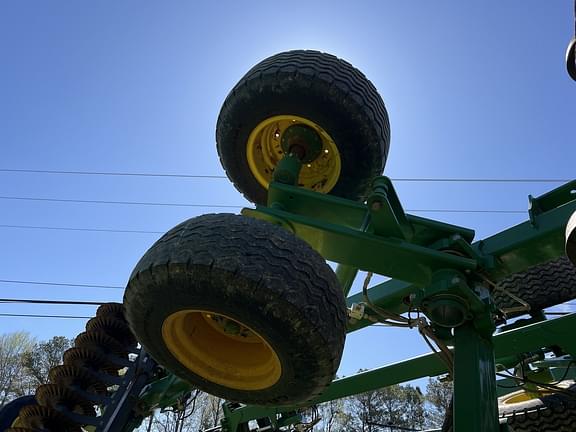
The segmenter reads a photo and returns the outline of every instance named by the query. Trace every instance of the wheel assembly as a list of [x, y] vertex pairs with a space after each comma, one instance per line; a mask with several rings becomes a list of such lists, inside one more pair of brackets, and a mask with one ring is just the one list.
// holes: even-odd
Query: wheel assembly
[[[169, 230], [144, 254], [131, 273], [122, 304], [103, 304], [63, 357], [64, 364], [49, 370], [49, 384], [39, 386], [33, 399], [20, 400], [0, 411], [0, 427], [10, 432], [112, 432], [133, 430], [154, 410], [183, 410], [198, 390], [224, 399], [221, 424], [208, 431], [235, 432], [297, 430], [311, 430], [318, 422], [316, 404], [377, 390], [409, 380], [446, 374], [454, 381], [454, 395], [442, 431], [497, 432], [505, 422], [510, 432], [574, 432], [576, 386], [569, 371], [574, 366], [572, 333], [576, 315], [544, 310], [576, 298], [576, 180], [530, 200], [529, 220], [479, 241], [474, 240], [474, 230], [406, 213], [390, 178], [381, 176], [389, 150], [390, 131], [386, 107], [371, 82], [348, 62], [320, 52], [299, 50], [272, 55], [249, 70], [227, 96], [217, 120], [216, 135], [218, 155], [230, 180], [256, 207], [242, 210], [242, 215], [210, 214], [192, 218]], [[341, 361], [346, 333], [373, 324], [418, 329], [433, 353], [363, 372], [332, 383]], [[361, 291], [345, 299], [359, 271], [368, 272]], [[497, 386], [523, 389], [498, 399]], [[370, 288], [372, 273], [391, 278]], [[533, 316], [504, 325], [505, 320], [529, 312]], [[313, 407], [312, 421], [302, 423], [305, 408]], [[495, 380], [499, 374], [516, 384], [511, 387]], [[498, 373], [515, 368], [523, 375]], [[325, 259], [338, 264], [336, 274]], [[562, 255], [564, 229], [566, 257]]]
[[[509, 295], [511, 294], [525, 301], [530, 307], [532, 311], [538, 311], [576, 298], [576, 269], [566, 257], [561, 257], [532, 267], [525, 271], [514, 274], [504, 279], [498, 283], [498, 288], [493, 293], [494, 303], [501, 309], [512, 308], [518, 305], [517, 301]], [[526, 313], [527, 311], [507, 314], [509, 318]]]
[[165, 234], [142, 258], [131, 275], [124, 299], [128, 320], [139, 341], [155, 360], [180, 377], [209, 393], [234, 401], [264, 405], [282, 405], [305, 402], [317, 396], [332, 380], [338, 367], [344, 344], [346, 313], [344, 298], [334, 274], [323, 258], [304, 242], [282, 228], [264, 221], [231, 214], [213, 214], [190, 219]]
[[313, 51], [298, 50], [277, 54], [262, 61], [251, 69], [232, 90], [225, 100], [218, 119], [216, 133], [218, 153], [229, 178], [246, 198], [261, 205], [266, 202], [267, 190], [277, 164], [286, 154], [297, 153], [303, 165], [298, 182], [301, 187], [356, 200], [364, 198], [372, 179], [381, 174], [388, 154], [390, 135], [388, 116], [383, 101], [370, 81], [359, 71], [347, 62], [329, 54]]
[[576, 428], [574, 421], [576, 417], [576, 386], [573, 381], [565, 381], [558, 384], [559, 390], [555, 391], [541, 389], [537, 395], [523, 390], [518, 391], [499, 398], [499, 406], [500, 416], [507, 419], [507, 423], [513, 428], [514, 432], [574, 432]]
[[120, 372], [129, 365], [128, 353], [136, 350], [136, 342], [123, 316], [123, 306], [119, 304], [105, 304], [98, 309], [97, 316], [87, 323], [86, 330], [75, 339], [75, 346], [66, 351], [63, 356], [64, 364], [53, 368], [49, 371], [49, 384], [38, 386], [34, 400], [37, 404], [29, 403], [22, 407], [14, 420], [5, 431], [12, 432], [29, 432], [33, 431], [54, 432], [81, 432], [84, 426], [98, 425], [97, 406], [100, 412], [104, 411], [112, 393], [113, 386], [120, 383]]

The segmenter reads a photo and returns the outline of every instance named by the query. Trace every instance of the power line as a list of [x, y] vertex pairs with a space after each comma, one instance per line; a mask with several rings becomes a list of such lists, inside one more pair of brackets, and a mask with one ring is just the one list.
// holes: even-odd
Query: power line
[[126, 287], [122, 286], [90, 284], [67, 283], [57, 282], [35, 281], [17, 280], [0, 279], [0, 283], [18, 284], [33, 285], [42, 285], [55, 286], [74, 287], [93, 288], [112, 289], [123, 289]]
[[241, 208], [244, 206], [236, 205], [208, 204], [173, 203], [145, 202], [121, 201], [93, 200], [65, 199], [52, 198], [30, 197], [6, 196], [0, 196], [0, 199], [7, 200], [39, 201], [48, 202], [74, 203], [93, 204], [102, 204], [125, 205], [152, 206], [188, 207], [211, 208]]
[[0, 228], [21, 229], [53, 230], [64, 231], [76, 231], [99, 232], [121, 233], [140, 234], [163, 234], [167, 231], [158, 231], [136, 230], [113, 229], [101, 228], [85, 228], [63, 227], [42, 226], [24, 225], [8, 225], [0, 224]]
[[[26, 229], [37, 230], [60, 231], [83, 232], [110, 233], [142, 234], [152, 234], [156, 235], [163, 234], [167, 231], [139, 230], [114, 229], [110, 228], [100, 228], [78, 227], [48, 226], [22, 225], [0, 224], [0, 228], [9, 229]], [[434, 210], [409, 210], [413, 212], [434, 212], [441, 213], [445, 211], [441, 210]], [[524, 211], [502, 211], [507, 214], [518, 214], [525, 213]], [[473, 210], [469, 210], [469, 212], [486, 213], [494, 213], [491, 211]], [[454, 212], [462, 213], [463, 212], [468, 212], [465, 210], [446, 210], [447, 213]]]
[[[149, 177], [155, 177], [205, 179], [225, 179], [228, 177], [221, 175], [207, 175], [185, 174], [155, 173], [129, 172], [88, 171], [76, 170], [54, 170], [32, 169], [22, 169], [0, 168], [0, 172], [13, 173], [26, 173], [47, 174], [70, 175], [112, 176]], [[485, 182], [502, 183], [565, 183], [572, 179], [541, 179], [519, 178], [509, 179], [511, 178], [396, 178], [392, 181], [405, 182], [472, 182], [481, 183]]]
[[35, 304], [58, 305], [83, 305], [98, 306], [103, 304], [107, 302], [78, 301], [54, 300], [26, 299], [0, 298], [0, 303], [17, 304]]
[[[179, 203], [142, 202], [124, 201], [85, 200], [73, 199], [64, 199], [50, 198], [30, 197], [0, 196], [0, 199], [9, 200], [16, 200], [70, 203], [93, 204], [104, 204], [127, 205], [150, 206], [186, 207], [213, 208], [241, 208], [245, 206], [237, 205], [211, 204]], [[407, 209], [408, 212], [433, 213], [479, 213], [512, 214], [522, 214], [527, 212], [523, 210], [513, 210], [489, 209], [485, 210], [479, 209]]]
[[57, 315], [51, 315], [29, 314], [18, 314], [0, 313], [0, 317], [16, 317], [37, 318], [41, 318], [64, 319], [89, 319], [93, 317], [83, 316], [79, 316]]
[[214, 179], [226, 179], [226, 176], [216, 175], [200, 175], [178, 174], [156, 173], [113, 172], [97, 171], [71, 171], [49, 170], [19, 169], [7, 169], [1, 168], [0, 172], [23, 173], [53, 174], [70, 175], [80, 175], [103, 176], [119, 176], [142, 177], [157, 177], [180, 178]]

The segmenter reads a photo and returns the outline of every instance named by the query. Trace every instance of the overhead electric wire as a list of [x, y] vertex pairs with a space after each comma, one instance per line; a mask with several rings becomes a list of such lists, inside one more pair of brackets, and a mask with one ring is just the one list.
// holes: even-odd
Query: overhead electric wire
[[[91, 200], [71, 199], [50, 198], [32, 197], [6, 196], [0, 196], [0, 199], [7, 200], [39, 201], [48, 202], [70, 203], [91, 204], [133, 205], [140, 206], [156, 206], [179, 207], [214, 208], [241, 208], [245, 206], [241, 205], [213, 204], [181, 203], [142, 202], [126, 201]], [[514, 210], [492, 209], [406, 209], [407, 212], [436, 213], [484, 213], [517, 214], [522, 214], [527, 212], [527, 210]]]
[[102, 228], [86, 228], [64, 227], [41, 226], [29, 225], [10, 225], [0, 224], [0, 228], [21, 229], [53, 230], [62, 231], [78, 231], [95, 232], [118, 233], [141, 234], [163, 234], [167, 231], [159, 231], [137, 230], [114, 229]]
[[53, 315], [31, 314], [18, 314], [0, 313], [0, 317], [16, 317], [37, 318], [41, 318], [64, 319], [89, 319], [93, 317], [85, 316], [79, 316], [57, 315]]
[[152, 206], [188, 207], [211, 208], [242, 208], [242, 205], [205, 204], [179, 203], [140, 202], [126, 201], [91, 200], [71, 199], [50, 198], [34, 197], [5, 196], [0, 196], [0, 199], [7, 200], [39, 201], [50, 202], [78, 203], [89, 204], [102, 204], [125, 205]]
[[71, 283], [56, 282], [36, 281], [19, 280], [5, 279], [0, 279], [0, 283], [16, 284], [31, 285], [44, 285], [53, 286], [74, 287], [91, 288], [114, 289], [124, 289], [126, 286], [105, 285], [93, 284]]
[[32, 299], [24, 299], [4, 298], [0, 298], [0, 304], [35, 304], [58, 305], [81, 305], [98, 306], [103, 304], [107, 302], [82, 301], [62, 300], [54, 300]]
[[113, 172], [99, 171], [85, 171], [71, 170], [67, 171], [57, 170], [47, 170], [25, 169], [15, 169], [1, 168], [0, 172], [23, 173], [53, 174], [72, 175], [112, 176], [120, 176], [143, 177], [157, 177], [180, 178], [218, 179], [225, 179], [228, 177], [221, 175], [202, 175], [180, 174], [156, 173]]
[[[182, 178], [203, 179], [228, 179], [223, 175], [211, 175], [156, 173], [128, 172], [92, 171], [72, 170], [59, 170], [27, 169], [0, 168], [0, 172], [13, 173], [55, 174], [66, 175], [115, 176], [148, 177]], [[518, 178], [511, 179], [509, 178], [394, 178], [393, 181], [404, 182], [476, 182], [480, 183], [484, 182], [505, 183], [565, 183], [572, 179], [540, 179]]]

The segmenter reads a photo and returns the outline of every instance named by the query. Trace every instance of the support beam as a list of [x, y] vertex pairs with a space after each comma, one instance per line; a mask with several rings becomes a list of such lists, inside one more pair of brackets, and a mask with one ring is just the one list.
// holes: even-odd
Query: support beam
[[476, 329], [471, 321], [454, 329], [455, 337], [454, 397], [454, 432], [499, 432], [500, 428], [498, 420], [498, 409], [496, 395], [496, 384], [494, 350], [491, 336], [484, 337]]
[[[320, 403], [370, 391], [396, 384], [420, 378], [440, 375], [448, 371], [445, 365], [436, 354], [428, 354], [417, 357], [336, 380], [326, 389], [314, 403]], [[518, 355], [552, 345], [558, 345], [574, 356], [576, 355], [576, 340], [573, 336], [573, 330], [576, 326], [576, 313], [563, 317], [530, 325], [498, 334], [492, 337], [496, 362], [507, 367], [512, 367], [518, 360]], [[239, 416], [244, 421], [279, 413], [278, 409], [271, 409], [254, 406], [247, 406], [231, 412], [231, 416]], [[291, 410], [298, 407], [291, 407], [284, 410]]]

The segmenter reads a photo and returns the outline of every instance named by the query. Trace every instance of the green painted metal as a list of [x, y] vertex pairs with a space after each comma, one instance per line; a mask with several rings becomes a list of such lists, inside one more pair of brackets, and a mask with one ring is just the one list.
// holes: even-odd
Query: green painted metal
[[145, 387], [139, 397], [139, 410], [150, 412], [157, 408], [165, 408], [177, 405], [182, 395], [195, 390], [189, 383], [171, 374], [154, 381]]
[[298, 181], [299, 174], [302, 167], [302, 162], [299, 157], [299, 156], [293, 153], [289, 153], [282, 159], [274, 172], [274, 180], [278, 182], [290, 185], [296, 185]]
[[454, 432], [498, 432], [500, 428], [498, 418], [498, 411], [496, 395], [496, 390], [494, 348], [490, 335], [481, 335], [471, 322], [454, 328], [455, 337], [454, 376]]
[[[544, 347], [557, 345], [569, 353], [575, 348], [576, 342], [571, 334], [576, 325], [576, 313], [556, 319], [533, 324], [498, 334], [492, 338], [492, 349], [488, 337], [483, 337], [469, 324], [460, 335], [465, 340], [470, 335], [471, 341], [462, 340], [461, 352], [471, 348], [473, 352], [462, 360], [465, 372], [460, 372], [460, 376], [466, 380], [478, 375], [478, 366], [472, 365], [472, 372], [466, 368], [468, 362], [473, 363], [476, 356], [479, 365], [481, 358], [486, 374], [493, 372], [492, 379], [495, 384], [495, 369], [490, 368], [490, 351], [493, 349], [497, 364], [501, 365], [501, 369], [512, 368], [522, 360], [522, 354], [539, 350]], [[421, 378], [438, 376], [447, 373], [448, 369], [438, 356], [432, 353], [335, 380], [313, 403], [319, 403], [342, 398]], [[251, 406], [245, 406], [229, 414], [240, 422], [262, 417], [275, 416], [283, 411], [279, 408], [270, 408]], [[485, 347], [479, 350], [471, 340], [482, 338], [478, 343]], [[489, 405], [483, 405], [482, 413], [492, 406], [491, 400]], [[476, 395], [472, 405], [478, 407]], [[298, 407], [283, 408], [290, 411]], [[496, 396], [495, 387], [488, 383], [493, 390]], [[460, 361], [456, 355], [456, 362]], [[507, 385], [507, 381], [502, 382]]]
[[[547, 383], [551, 382], [558, 382], [565, 379], [568, 380], [576, 380], [576, 368], [572, 367], [570, 369], [566, 369], [566, 365], [562, 367], [550, 368], [551, 377], [547, 380], [537, 381]], [[497, 379], [497, 396], [500, 397], [505, 395], [516, 391], [523, 390], [523, 386], [518, 385], [518, 381], [513, 379], [507, 378]], [[570, 361], [567, 363], [571, 363], [571, 359]]]
[[340, 225], [332, 224], [298, 215], [292, 214], [278, 208], [257, 207], [257, 210], [243, 209], [243, 214], [289, 225], [295, 234], [306, 241], [323, 256], [328, 260], [407, 281], [422, 286], [429, 284], [434, 271], [446, 268], [452, 268], [464, 270], [471, 270], [477, 267], [476, 260], [434, 250], [395, 238], [378, 237], [367, 232], [363, 232]]
[[301, 422], [302, 418], [298, 412], [293, 409], [272, 408], [258, 407], [254, 406], [246, 407], [231, 403], [224, 403], [222, 406], [224, 417], [222, 424], [222, 432], [237, 432], [239, 426], [252, 420], [264, 418], [269, 419], [273, 427], [277, 428], [287, 426]]
[[[294, 187], [288, 184], [274, 182], [269, 185], [267, 207], [273, 207], [277, 205], [290, 214], [304, 216], [328, 223], [340, 225], [359, 230], [362, 226], [369, 211], [366, 204], [330, 195], [320, 194], [306, 189]], [[429, 245], [440, 239], [446, 238], [454, 234], [458, 234], [469, 242], [473, 240], [475, 233], [470, 229], [417, 216], [406, 214], [406, 218], [415, 231], [411, 242], [420, 245]], [[374, 229], [366, 229], [371, 233]]]
[[493, 257], [494, 263], [493, 268], [488, 268], [487, 273], [496, 281], [501, 279], [511, 274], [525, 270], [530, 267], [557, 257], [564, 254], [564, 230], [569, 217], [576, 209], [576, 195], [569, 193], [576, 188], [576, 179], [538, 198], [532, 198], [532, 206], [539, 209], [530, 211], [531, 219], [476, 243], [472, 246], [481, 254]]
[[401, 205], [392, 183], [387, 177], [379, 177], [374, 180], [372, 185], [373, 191], [368, 198], [367, 205], [370, 213], [373, 230], [375, 235], [405, 239], [411, 241], [414, 235], [414, 230]]
[[[280, 162], [269, 188], [268, 205], [241, 211], [246, 215], [279, 224], [306, 241], [326, 259], [338, 263], [336, 274], [347, 295], [359, 270], [370, 271], [394, 278], [368, 289], [369, 302], [392, 313], [402, 314], [415, 307], [425, 312], [439, 336], [453, 346], [455, 390], [455, 432], [495, 432], [507, 426], [498, 424], [496, 402], [497, 393], [495, 376], [496, 366], [501, 370], [513, 367], [527, 358], [542, 362], [547, 347], [557, 346], [576, 359], [576, 340], [569, 335], [576, 324], [576, 314], [548, 321], [522, 321], [514, 328], [494, 335], [494, 308], [489, 294], [490, 283], [544, 261], [561, 255], [564, 248], [564, 229], [569, 216], [576, 210], [575, 180], [537, 198], [530, 198], [529, 220], [488, 238], [474, 243], [474, 230], [406, 214], [389, 178], [381, 177], [375, 180], [366, 204], [314, 192], [295, 186], [301, 163], [296, 155], [290, 154]], [[424, 377], [448, 373], [447, 367], [436, 354], [429, 354], [334, 381], [314, 403], [320, 403]], [[298, 421], [294, 414], [299, 407], [269, 408], [228, 404], [225, 410], [224, 431], [235, 432], [239, 425], [253, 419], [270, 418], [275, 428]], [[172, 398], [167, 379], [142, 396], [151, 403], [160, 403], [151, 395], [162, 392], [161, 402], [168, 403]], [[348, 333], [372, 324], [370, 319], [350, 319]], [[363, 294], [348, 296], [348, 305], [365, 303]], [[365, 311], [375, 317], [378, 312], [365, 304]]]
[[282, 148], [286, 154], [295, 154], [302, 163], [309, 163], [315, 161], [322, 151], [323, 147], [322, 137], [311, 127], [303, 124], [295, 124], [290, 126], [282, 133], [281, 144]]
[[[270, 185], [268, 207], [259, 207], [255, 210], [243, 210], [244, 214], [274, 221], [284, 221], [296, 235], [307, 241], [327, 259], [360, 268], [419, 285], [427, 285], [434, 270], [445, 268], [465, 270], [474, 270], [481, 264], [486, 274], [496, 281], [544, 261], [560, 256], [564, 250], [564, 231], [568, 218], [576, 209], [576, 195], [569, 193], [576, 188], [576, 181], [572, 181], [531, 201], [539, 210], [530, 213], [532, 219], [488, 238], [472, 244], [469, 253], [485, 258], [481, 263], [472, 257], [453, 256], [430, 248], [436, 243], [440, 246], [442, 241], [449, 242], [455, 233], [468, 243], [473, 239], [473, 230], [406, 215], [406, 219], [413, 228], [414, 233], [409, 243], [400, 233], [395, 237], [377, 236], [372, 219], [364, 233], [358, 232], [369, 210], [365, 204], [350, 201], [275, 182]], [[387, 232], [402, 231], [399, 226], [387, 228]], [[387, 218], [389, 224], [394, 225], [394, 218]], [[379, 230], [384, 229], [377, 223]], [[387, 260], [380, 260], [383, 255]]]
[[346, 265], [339, 264], [336, 269], [335, 273], [339, 281], [345, 296], [349, 296], [348, 295], [351, 289], [354, 281], [358, 273], [358, 268]]

